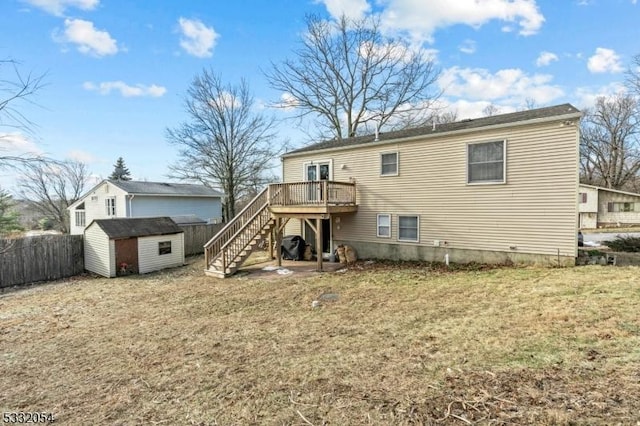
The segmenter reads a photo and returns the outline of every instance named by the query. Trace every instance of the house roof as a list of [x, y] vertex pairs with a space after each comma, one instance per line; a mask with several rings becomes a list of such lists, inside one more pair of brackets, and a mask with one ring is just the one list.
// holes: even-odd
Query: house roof
[[574, 119], [580, 117], [580, 111], [569, 103], [560, 105], [486, 117], [474, 119], [468, 119], [450, 123], [439, 124], [384, 133], [380, 132], [376, 140], [376, 135], [359, 136], [340, 140], [334, 139], [312, 144], [308, 146], [288, 152], [283, 157], [314, 151], [350, 147], [373, 143], [387, 142], [423, 136], [440, 135], [447, 133], [469, 131], [476, 129], [513, 124], [522, 124], [533, 121], [544, 121], [550, 119], [564, 117]]
[[179, 225], [200, 224], [205, 224], [208, 222], [194, 214], [189, 214], [191, 215], [185, 215], [171, 216], [171, 218], [175, 223]]
[[108, 180], [108, 182], [129, 193], [135, 195], [153, 195], [176, 196], [220, 197], [223, 197], [222, 193], [203, 185], [160, 182], [132, 181]]
[[581, 184], [578, 186], [595, 189], [601, 191], [606, 191], [620, 194], [638, 197], [640, 197], [640, 194], [631, 192], [624, 191], [608, 188], [597, 186], [585, 184]]
[[88, 228], [95, 225], [100, 227], [111, 239], [119, 239], [124, 238], [174, 234], [184, 232], [170, 217], [152, 217], [150, 218], [128, 218], [98, 219], [93, 221]]

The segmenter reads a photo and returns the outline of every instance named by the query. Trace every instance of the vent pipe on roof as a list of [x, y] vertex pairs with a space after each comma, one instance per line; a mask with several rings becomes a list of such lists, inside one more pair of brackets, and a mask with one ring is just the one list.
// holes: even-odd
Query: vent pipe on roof
[[437, 122], [433, 121], [432, 126], [432, 131], [435, 131], [436, 129], [436, 123]]
[[375, 130], [375, 137], [374, 141], [379, 141], [379, 123], [376, 123]]

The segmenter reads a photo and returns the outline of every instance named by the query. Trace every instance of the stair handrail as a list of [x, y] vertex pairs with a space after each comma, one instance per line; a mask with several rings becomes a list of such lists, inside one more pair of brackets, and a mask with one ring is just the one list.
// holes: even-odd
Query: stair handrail
[[[267, 186], [249, 203], [230, 221], [217, 233], [204, 245], [205, 251], [205, 263], [208, 268], [210, 264], [210, 247], [214, 245], [224, 238], [225, 234], [232, 228], [242, 219], [243, 219], [246, 213], [260, 203], [260, 199], [266, 195], [269, 187]], [[263, 207], [269, 203], [267, 198], [257, 210], [262, 210]], [[221, 245], [229, 241], [229, 237]]]

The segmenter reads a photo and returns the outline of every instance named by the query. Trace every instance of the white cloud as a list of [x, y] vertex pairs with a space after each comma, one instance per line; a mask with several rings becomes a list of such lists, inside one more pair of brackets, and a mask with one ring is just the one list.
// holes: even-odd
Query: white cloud
[[466, 39], [459, 47], [459, 49], [462, 53], [471, 54], [475, 53], [476, 49], [476, 43], [474, 40]]
[[213, 48], [215, 47], [216, 41], [219, 36], [212, 27], [207, 27], [205, 24], [198, 20], [192, 20], [180, 17], [179, 20], [179, 24], [182, 37], [180, 41], [180, 46], [188, 53], [194, 56], [202, 58], [211, 57]]
[[83, 10], [94, 10], [99, 4], [100, 0], [22, 0], [26, 3], [43, 10], [55, 16], [62, 16], [67, 8], [75, 8]]
[[88, 152], [80, 150], [71, 150], [67, 153], [66, 158], [87, 164], [94, 163], [98, 160], [94, 155]]
[[361, 19], [369, 12], [371, 8], [367, 1], [368, 0], [316, 0], [316, 3], [323, 3], [332, 17], [339, 18], [343, 15], [352, 19]]
[[119, 50], [116, 40], [112, 38], [108, 32], [103, 30], [99, 30], [95, 28], [93, 22], [79, 19], [64, 19], [65, 28], [63, 34], [54, 33], [54, 40], [60, 43], [70, 43], [75, 44], [81, 53], [99, 57], [116, 54]]
[[453, 67], [443, 71], [439, 83], [444, 92], [444, 96], [466, 99], [470, 101], [483, 101], [495, 104], [500, 103], [516, 107], [524, 105], [528, 100], [532, 100], [539, 104], [547, 104], [564, 95], [563, 90], [559, 87], [551, 84], [552, 76], [544, 74], [528, 75], [520, 69], [502, 69], [493, 74], [485, 69], [477, 69]]
[[18, 132], [14, 132], [12, 133], [0, 133], [0, 154], [10, 156], [33, 155], [37, 156], [45, 154], [37, 145], [23, 134]]
[[579, 108], [589, 108], [594, 106], [597, 98], [600, 97], [606, 97], [625, 92], [625, 88], [623, 84], [619, 82], [615, 82], [604, 86], [598, 87], [580, 87], [576, 89], [574, 96], [576, 100], [576, 106]]
[[623, 71], [623, 69], [619, 55], [614, 50], [605, 48], [598, 47], [594, 55], [589, 58], [587, 66], [590, 72], [595, 73], [604, 73], [608, 72], [613, 73], [618, 73]]
[[558, 61], [559, 59], [557, 55], [551, 52], [544, 51], [540, 53], [540, 54], [536, 60], [536, 66], [540, 67], [547, 66], [552, 62], [554, 61]]
[[113, 91], [119, 91], [122, 97], [162, 97], [167, 91], [165, 87], [153, 84], [149, 86], [138, 84], [134, 86], [129, 85], [121, 81], [112, 81], [108, 82], [103, 82], [96, 84], [92, 82], [87, 82], [83, 83], [83, 89], [97, 92], [102, 95], [108, 95]]
[[385, 28], [391, 31], [407, 32], [413, 39], [421, 41], [432, 41], [433, 34], [437, 29], [459, 24], [478, 28], [492, 20], [504, 21], [508, 25], [502, 30], [511, 30], [511, 23], [520, 27], [519, 33], [526, 36], [537, 33], [541, 27], [545, 19], [539, 10], [535, 0], [486, 0], [481, 2], [476, 0], [457, 0], [453, 2], [449, 0], [433, 0], [429, 1], [409, 0], [387, 0], [388, 6], [382, 14], [382, 21]]

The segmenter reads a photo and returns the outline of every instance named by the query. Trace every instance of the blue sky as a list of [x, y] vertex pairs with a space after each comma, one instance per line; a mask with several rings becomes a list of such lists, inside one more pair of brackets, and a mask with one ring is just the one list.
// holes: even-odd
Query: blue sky
[[[370, 14], [380, 15], [384, 31], [431, 52], [442, 72], [439, 83], [444, 91], [442, 106], [457, 111], [459, 119], [479, 117], [486, 106], [493, 103], [502, 113], [522, 109], [529, 99], [541, 106], [570, 102], [580, 108], [588, 107], [596, 96], [618, 91], [633, 57], [640, 54], [640, 5], [634, 0], [289, 0], [253, 1], [191, 0], [177, 1], [87, 0], [1, 0], [0, 5], [0, 58], [19, 61], [21, 73], [46, 74], [44, 87], [33, 99], [37, 105], [25, 103], [14, 105], [37, 126], [31, 135], [0, 126], [0, 150], [16, 153], [29, 151], [47, 154], [58, 159], [73, 158], [85, 161], [96, 178], [109, 176], [117, 157], [122, 156], [135, 179], [166, 181], [167, 167], [175, 158], [176, 148], [166, 142], [164, 131], [186, 119], [183, 107], [184, 94], [193, 77], [206, 67], [220, 74], [224, 82], [237, 83], [242, 77], [248, 81], [262, 111], [284, 119], [284, 112], [269, 107], [284, 95], [269, 88], [262, 72], [272, 63], [291, 56], [304, 29], [305, 14], [314, 13], [330, 19], [343, 13], [355, 18]], [[278, 132], [295, 146], [308, 142], [293, 121], [282, 121]], [[0, 173], [0, 185], [11, 190], [16, 180]]]

